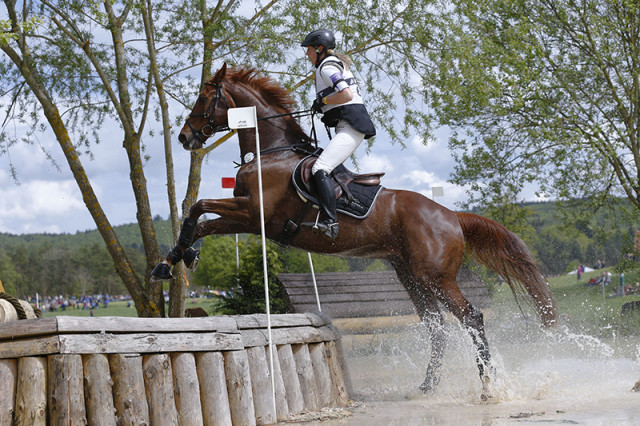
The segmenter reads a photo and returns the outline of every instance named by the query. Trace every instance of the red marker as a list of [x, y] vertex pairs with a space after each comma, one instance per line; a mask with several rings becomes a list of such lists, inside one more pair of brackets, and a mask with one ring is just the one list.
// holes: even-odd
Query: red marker
[[222, 180], [222, 188], [231, 188], [231, 189], [235, 188], [235, 178], [233, 177], [223, 177]]

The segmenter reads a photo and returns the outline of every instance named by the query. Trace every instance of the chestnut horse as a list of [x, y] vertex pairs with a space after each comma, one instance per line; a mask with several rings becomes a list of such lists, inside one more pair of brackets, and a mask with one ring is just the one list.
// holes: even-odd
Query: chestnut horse
[[[463, 295], [456, 281], [465, 249], [479, 262], [503, 277], [511, 287], [516, 297], [525, 296], [535, 306], [543, 324], [549, 326], [557, 321], [556, 304], [548, 285], [521, 239], [498, 223], [474, 214], [454, 212], [415, 192], [382, 188], [371, 212], [364, 220], [345, 215], [339, 215], [340, 233], [334, 241], [327, 240], [304, 227], [288, 243], [292, 246], [308, 251], [342, 256], [386, 259], [394, 267], [398, 277], [406, 289], [421, 319], [430, 327], [432, 347], [425, 380], [420, 389], [425, 392], [434, 388], [438, 382], [445, 341], [440, 303], [454, 315], [468, 330], [477, 350], [476, 358], [483, 387], [483, 398], [490, 396], [488, 367], [490, 358], [482, 314]], [[227, 127], [227, 109], [236, 107], [257, 106], [263, 182], [265, 231], [268, 238], [282, 243], [283, 231], [289, 219], [303, 215], [305, 203], [297, 194], [292, 183], [292, 172], [299, 161], [314, 148], [311, 141], [290, 113], [294, 103], [289, 93], [271, 79], [261, 76], [253, 69], [227, 69], [226, 63], [203, 88], [192, 111], [179, 135], [179, 140], [186, 150], [200, 149], [209, 136]], [[193, 205], [183, 223], [178, 243], [167, 257], [154, 271], [154, 279], [170, 279], [170, 267], [183, 259], [188, 266], [198, 259], [191, 243], [209, 234], [260, 233], [258, 180], [257, 173], [255, 129], [238, 130], [238, 135], [242, 164], [237, 174], [233, 199], [201, 199]], [[198, 218], [206, 213], [216, 213], [220, 218], [197, 223]], [[311, 208], [300, 220], [313, 223], [316, 212]]]

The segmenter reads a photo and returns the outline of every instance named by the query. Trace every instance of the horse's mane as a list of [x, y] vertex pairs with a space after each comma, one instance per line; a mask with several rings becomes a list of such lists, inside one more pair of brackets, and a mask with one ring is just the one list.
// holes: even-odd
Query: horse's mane
[[259, 92], [262, 96], [269, 104], [282, 108], [287, 112], [291, 112], [291, 108], [296, 104], [291, 95], [291, 93], [271, 78], [260, 74], [259, 71], [252, 67], [250, 68], [230, 68], [225, 77], [230, 81], [236, 83], [243, 83]]
[[[268, 104], [281, 109], [286, 113], [290, 113], [296, 104], [290, 92], [273, 79], [269, 77], [262, 75], [259, 71], [252, 67], [245, 68], [241, 67], [235, 67], [228, 69], [225, 79], [234, 83], [241, 83], [256, 90]], [[310, 138], [300, 126], [296, 120], [292, 119], [290, 121], [294, 130], [298, 133], [298, 137], [306, 142], [311, 142]]]

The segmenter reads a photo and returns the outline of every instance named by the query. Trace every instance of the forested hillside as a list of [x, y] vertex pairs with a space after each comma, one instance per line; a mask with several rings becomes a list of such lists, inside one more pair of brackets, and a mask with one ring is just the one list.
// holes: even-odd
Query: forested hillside
[[[114, 269], [113, 264], [97, 231], [87, 231], [74, 234], [36, 234], [20, 235], [0, 234], [0, 278], [8, 292], [19, 296], [32, 295], [37, 292], [42, 295], [107, 293], [112, 294], [122, 294], [126, 291]], [[559, 275], [574, 269], [581, 263], [591, 266], [601, 265], [612, 267], [619, 263], [624, 253], [631, 253], [635, 228], [622, 219], [622, 215], [600, 214], [587, 221], [566, 226], [561, 223], [559, 207], [554, 203], [528, 203], [518, 206], [526, 215], [526, 225], [517, 230], [533, 251], [544, 273], [548, 275]], [[235, 238], [229, 237], [209, 237], [202, 248], [203, 253], [200, 268], [189, 277], [192, 285], [215, 285], [215, 277], [235, 265]], [[338, 259], [334, 257], [313, 255], [316, 272], [357, 270], [386, 268], [383, 263], [360, 259]], [[115, 227], [119, 239], [140, 274], [144, 274], [144, 254], [137, 224]], [[307, 254], [293, 249], [277, 246], [276, 250], [285, 272], [308, 272]], [[155, 226], [162, 249], [165, 254], [173, 244], [169, 223], [156, 217]], [[241, 241], [246, 241], [247, 235], [241, 237]]]

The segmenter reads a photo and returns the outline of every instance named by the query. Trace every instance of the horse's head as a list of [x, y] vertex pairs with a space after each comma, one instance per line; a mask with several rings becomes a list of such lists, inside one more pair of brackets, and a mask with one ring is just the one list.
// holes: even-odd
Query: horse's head
[[227, 111], [231, 106], [222, 84], [226, 74], [227, 68], [226, 62], [221, 69], [217, 71], [213, 78], [205, 84], [201, 92], [178, 137], [178, 139], [185, 149], [190, 150], [196, 150], [201, 148], [204, 144], [206, 140], [218, 131], [228, 130], [227, 123]]

